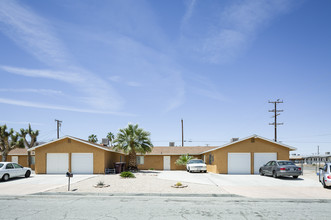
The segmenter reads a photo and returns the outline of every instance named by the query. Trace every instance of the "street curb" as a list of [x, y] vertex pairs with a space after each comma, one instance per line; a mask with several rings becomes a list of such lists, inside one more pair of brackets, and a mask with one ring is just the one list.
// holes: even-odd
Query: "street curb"
[[188, 194], [168, 193], [92, 193], [72, 192], [41, 192], [39, 193], [30, 194], [30, 195], [39, 196], [37, 195], [44, 196], [90, 196], [111, 197], [115, 197], [119, 196], [122, 197], [126, 196], [131, 197], [139, 197], [137, 196], [146, 197], [244, 197], [239, 195], [233, 194]]

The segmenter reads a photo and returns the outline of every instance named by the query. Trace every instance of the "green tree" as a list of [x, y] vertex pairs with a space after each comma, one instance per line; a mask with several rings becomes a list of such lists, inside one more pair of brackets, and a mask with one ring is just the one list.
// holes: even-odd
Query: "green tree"
[[[28, 129], [20, 129], [20, 136], [23, 140], [24, 147], [28, 149], [33, 147], [36, 146], [37, 142], [37, 137], [39, 134], [39, 130], [32, 131], [30, 123]], [[31, 153], [32, 152], [28, 151], [28, 166], [31, 167], [31, 161], [32, 161], [31, 157]], [[27, 139], [27, 135], [29, 135], [30, 139], [30, 143]]]
[[115, 146], [113, 147], [118, 150], [122, 150], [126, 153], [128, 153], [129, 159], [128, 169], [131, 170], [137, 170], [137, 166], [136, 153], [140, 153], [144, 154], [151, 151], [153, 147], [153, 144], [151, 143], [150, 136], [150, 132], [145, 131], [141, 128], [138, 128], [138, 124], [134, 125], [128, 123], [128, 127], [123, 129], [120, 129], [114, 142]]
[[97, 143], [98, 140], [96, 135], [95, 134], [91, 134], [88, 138], [88, 141], [93, 143]]
[[192, 156], [189, 156], [187, 153], [186, 155], [182, 155], [177, 159], [175, 163], [178, 165], [182, 165], [185, 166], [192, 158]]
[[20, 137], [20, 135], [11, 128], [8, 132], [7, 130], [7, 126], [5, 125], [1, 126], [0, 127], [0, 151], [2, 155], [2, 160], [4, 163], [7, 159], [8, 153], [12, 150], [18, 147], [20, 147], [24, 148], [23, 141]]
[[107, 137], [111, 144], [111, 146], [113, 146], [113, 142], [115, 138], [114, 134], [111, 132], [110, 131], [107, 135]]

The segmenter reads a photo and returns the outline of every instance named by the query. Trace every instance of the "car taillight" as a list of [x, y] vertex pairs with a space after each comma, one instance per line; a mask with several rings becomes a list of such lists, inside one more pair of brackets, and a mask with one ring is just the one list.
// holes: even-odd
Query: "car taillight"
[[331, 179], [331, 175], [329, 175], [328, 174], [327, 179]]
[[286, 168], [280, 168], [280, 170], [286, 170]]
[[298, 168], [299, 171], [301, 171], [301, 168]]

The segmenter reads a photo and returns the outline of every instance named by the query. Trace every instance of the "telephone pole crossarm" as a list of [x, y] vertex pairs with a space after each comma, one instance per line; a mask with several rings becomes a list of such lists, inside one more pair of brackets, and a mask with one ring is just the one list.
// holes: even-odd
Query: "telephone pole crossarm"
[[274, 104], [274, 109], [270, 110], [269, 111], [269, 112], [273, 112], [275, 114], [272, 117], [274, 118], [274, 122], [273, 123], [269, 123], [269, 125], [274, 125], [274, 133], [275, 137], [274, 138], [275, 142], [277, 142], [277, 125], [283, 125], [283, 123], [277, 123], [277, 116], [281, 115], [280, 114], [279, 112], [283, 112], [285, 110], [278, 110], [277, 108], [277, 104], [282, 103], [283, 103], [283, 100], [276, 99], [278, 100], [274, 101], [268, 101], [269, 103]]

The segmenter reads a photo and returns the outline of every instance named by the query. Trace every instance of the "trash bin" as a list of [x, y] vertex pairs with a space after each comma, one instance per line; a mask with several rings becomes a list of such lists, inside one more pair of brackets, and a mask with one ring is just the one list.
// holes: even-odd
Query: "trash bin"
[[125, 168], [126, 163], [124, 162], [115, 162], [114, 165], [116, 173], [120, 173], [124, 171], [125, 171], [126, 166]]
[[121, 163], [120, 162], [116, 162], [115, 164], [114, 162], [115, 172], [117, 173], [121, 173], [122, 172], [121, 169]]

